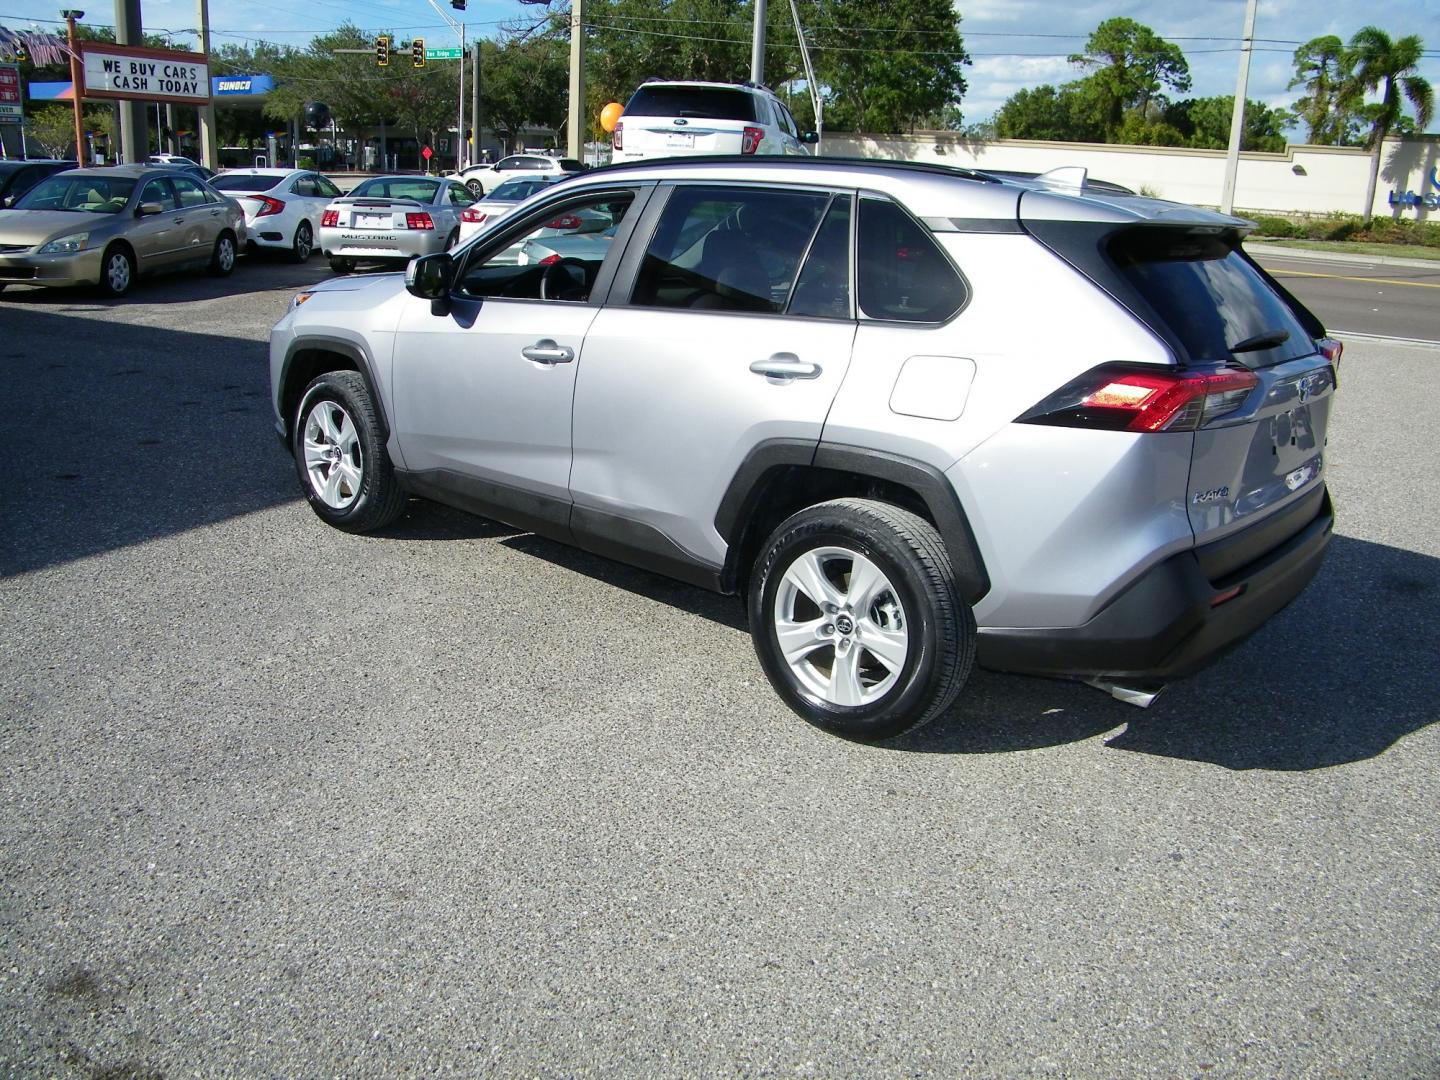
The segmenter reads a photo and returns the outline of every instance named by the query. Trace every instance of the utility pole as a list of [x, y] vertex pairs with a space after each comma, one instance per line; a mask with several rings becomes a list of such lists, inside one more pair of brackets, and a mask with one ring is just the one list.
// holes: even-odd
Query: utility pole
[[762, 85], [764, 81], [764, 61], [766, 22], [766, 0], [754, 0], [754, 20], [751, 61], [751, 82]]
[[823, 134], [823, 100], [814, 73], [808, 47], [795, 0], [789, 0], [805, 73], [815, 119], [815, 130], [817, 137], [815, 153], [820, 154], [820, 144], [819, 139]]
[[1241, 55], [1232, 118], [1221, 207], [1222, 212], [1228, 214], [1233, 212], [1238, 166], [1238, 157], [1243, 135], [1248, 75], [1252, 54], [1254, 28], [1258, 0], [1247, 0]]
[[[464, 24], [455, 20], [433, 0], [428, 0], [432, 8], [459, 37], [460, 49], [460, 80], [457, 127], [457, 139], [460, 144], [456, 152], [457, 169], [463, 168], [461, 162], [463, 158], [465, 102], [464, 89], [464, 70], [465, 32]], [[465, 5], [459, 4], [455, 8], [462, 11]]]
[[482, 43], [478, 40], [473, 43], [472, 95], [471, 122], [474, 142], [468, 159], [472, 163], [481, 159], [481, 116], [480, 109], [481, 87], [481, 65]]
[[[77, 163], [81, 169], [91, 164], [87, 159], [83, 122], [83, 101], [81, 64], [75, 23], [77, 18], [82, 18], [85, 12], [71, 9], [63, 11], [67, 26], [67, 41], [70, 52], [70, 70], [72, 87], [74, 130]], [[24, 150], [23, 115], [22, 117], [22, 155]]]
[[[197, 106], [197, 113], [200, 147], [200, 163], [213, 170], [218, 168], [218, 141], [216, 135], [216, 120], [214, 104], [209, 92], [211, 88], [207, 86], [207, 100]], [[209, 70], [210, 36], [208, 21], [208, 0], [197, 0], [198, 27], [197, 31], [199, 51], [206, 56], [207, 68]]]
[[584, 120], [585, 106], [585, 96], [583, 0], [571, 0], [569, 109], [567, 123], [567, 157], [578, 160], [582, 159], [587, 125]]
[[[142, 162], [148, 152], [148, 117], [145, 102], [136, 100], [121, 100], [119, 104], [121, 136], [121, 153], [124, 163]], [[143, 46], [141, 0], [114, 0], [115, 36], [116, 44]]]

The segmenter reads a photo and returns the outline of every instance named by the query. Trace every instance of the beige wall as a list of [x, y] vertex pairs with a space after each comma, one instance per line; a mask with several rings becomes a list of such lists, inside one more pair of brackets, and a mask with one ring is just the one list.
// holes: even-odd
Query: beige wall
[[[1217, 207], [1222, 196], [1226, 159], [1225, 151], [1010, 140], [979, 143], [950, 132], [930, 132], [907, 136], [877, 137], [843, 134], [825, 136], [822, 154], [938, 162], [962, 167], [1039, 172], [1062, 166], [1085, 166], [1092, 177], [1147, 191], [1170, 200]], [[1237, 211], [1288, 213], [1361, 212], [1372, 156], [1365, 150], [1314, 146], [1290, 146], [1285, 153], [1242, 153], [1239, 158], [1235, 204]], [[1385, 141], [1374, 207], [1376, 215], [1389, 216], [1398, 212], [1386, 202], [1391, 189], [1440, 196], [1429, 175], [1440, 165], [1440, 136]], [[1397, 210], [1401, 217], [1440, 220], [1440, 211], [1423, 207]]]

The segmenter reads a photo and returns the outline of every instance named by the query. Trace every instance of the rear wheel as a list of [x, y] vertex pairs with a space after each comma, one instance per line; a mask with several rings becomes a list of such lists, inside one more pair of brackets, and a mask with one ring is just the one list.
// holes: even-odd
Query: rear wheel
[[228, 232], [222, 232], [217, 238], [208, 269], [213, 276], [222, 277], [229, 276], [234, 270], [236, 259], [236, 249], [234, 236]]
[[128, 293], [136, 275], [135, 259], [127, 247], [117, 244], [107, 248], [103, 256], [99, 284], [101, 290], [105, 295], [118, 298]]
[[471, 180], [466, 183], [466, 187], [477, 200], [484, 197], [484, 189], [482, 184], [477, 180]]
[[945, 547], [934, 527], [917, 515], [888, 504], [863, 499], [842, 499], [807, 508], [785, 521], [767, 540], [751, 577], [749, 612], [753, 638], [761, 664], [775, 689], [795, 712], [812, 724], [838, 735], [865, 741], [885, 739], [922, 726], [943, 712], [955, 699], [973, 664], [975, 633], [974, 617], [958, 595]]
[[294, 262], [303, 264], [307, 262], [313, 252], [313, 231], [309, 221], [302, 221], [297, 227], [292, 244], [291, 257]]
[[355, 268], [355, 260], [343, 257], [331, 257], [329, 261], [330, 267], [334, 273], [346, 274], [352, 272]]
[[307, 499], [315, 513], [332, 526], [349, 532], [366, 532], [388, 525], [404, 510], [405, 498], [390, 462], [372, 398], [362, 377], [354, 371], [333, 371], [316, 378], [304, 391], [293, 425], [292, 446], [299, 478]]

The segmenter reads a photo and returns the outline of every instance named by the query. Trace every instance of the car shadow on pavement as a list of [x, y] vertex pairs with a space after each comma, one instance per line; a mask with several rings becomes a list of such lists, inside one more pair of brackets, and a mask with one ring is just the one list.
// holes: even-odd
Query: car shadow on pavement
[[12, 284], [4, 290], [4, 300], [41, 308], [62, 308], [82, 310], [100, 310], [137, 304], [180, 304], [269, 290], [299, 290], [334, 276], [324, 259], [313, 257], [302, 265], [263, 255], [238, 259], [234, 272], [229, 277], [212, 277], [202, 269], [190, 269], [139, 277], [124, 297], [107, 297], [95, 286], [53, 288]]
[[1302, 771], [1331, 767], [1374, 757], [1440, 718], [1440, 558], [1338, 535], [1315, 582], [1293, 603], [1237, 649], [1194, 677], [1174, 683], [1147, 711], [1122, 704], [1082, 684], [976, 672], [954, 709], [927, 729], [892, 743], [895, 749], [931, 753], [988, 753], [1035, 748], [1091, 738], [1124, 725], [1107, 743], [1109, 748], [1210, 763], [1234, 770]]
[[300, 498], [293, 467], [274, 435], [268, 387], [267, 347], [263, 341], [165, 328], [45, 310], [33, 303], [17, 311], [8, 293], [0, 315], [0, 398], [6, 405], [5, 423], [0, 426], [0, 517], [0, 577], [19, 574], [201, 527]]

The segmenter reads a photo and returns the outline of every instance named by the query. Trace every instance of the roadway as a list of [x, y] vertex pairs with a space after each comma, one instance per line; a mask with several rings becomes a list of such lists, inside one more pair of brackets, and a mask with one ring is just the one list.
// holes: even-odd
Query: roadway
[[1371, 261], [1322, 259], [1252, 252], [1260, 263], [1321, 318], [1330, 332], [1343, 339], [1354, 334], [1399, 338], [1440, 344], [1440, 260], [1428, 266], [1385, 264]]

